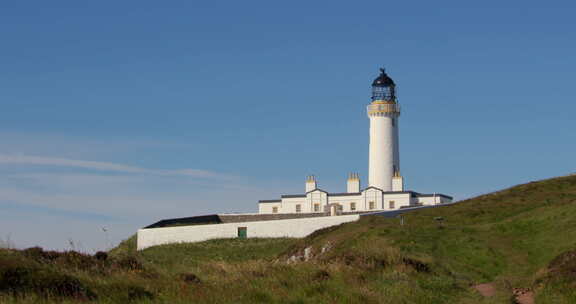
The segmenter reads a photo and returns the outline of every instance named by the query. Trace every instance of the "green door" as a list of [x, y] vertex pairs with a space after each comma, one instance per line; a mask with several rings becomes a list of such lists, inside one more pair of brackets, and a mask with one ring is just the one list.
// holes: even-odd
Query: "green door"
[[238, 238], [242, 239], [246, 239], [247, 237], [247, 227], [238, 227]]

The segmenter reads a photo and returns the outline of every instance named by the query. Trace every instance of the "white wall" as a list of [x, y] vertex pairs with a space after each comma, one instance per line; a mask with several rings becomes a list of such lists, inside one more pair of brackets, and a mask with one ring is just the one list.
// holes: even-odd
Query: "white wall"
[[[363, 201], [362, 194], [357, 195], [335, 196], [328, 196], [330, 204], [335, 203], [337, 203], [341, 205], [343, 209], [341, 210], [344, 212], [358, 211], [359, 206], [361, 205]], [[351, 210], [351, 204], [353, 201], [356, 205], [356, 210]]]
[[[312, 213], [316, 212], [320, 213], [324, 212], [324, 208], [328, 203], [328, 197], [327, 193], [319, 190], [316, 190], [311, 192], [307, 193], [304, 210], [307, 210], [303, 212], [308, 212]], [[314, 211], [314, 206], [315, 204], [319, 204], [319, 211]]]
[[258, 205], [260, 214], [272, 214], [273, 212], [273, 207], [277, 207], [278, 209], [278, 213], [286, 213], [282, 210], [282, 206], [281, 202], [273, 202], [269, 203], [259, 203]]
[[334, 216], [294, 219], [251, 222], [205, 225], [170, 227], [162, 228], [140, 229], [137, 234], [137, 249], [140, 250], [153, 246], [172, 243], [197, 242], [213, 239], [226, 238], [236, 238], [238, 227], [247, 227], [247, 238], [268, 238], [291, 237], [299, 238], [304, 237], [317, 230], [324, 228], [358, 220], [360, 215], [346, 215], [342, 216]]
[[[259, 203], [259, 213], [264, 214], [272, 214], [272, 207], [278, 207], [278, 213], [296, 213], [296, 205], [301, 204], [301, 213], [314, 213], [313, 206], [316, 203], [320, 204], [319, 214], [325, 212], [324, 206], [335, 203], [342, 205], [342, 212], [394, 210], [419, 204], [428, 205], [433, 205], [446, 203], [450, 203], [451, 199], [441, 196], [433, 196], [413, 197], [408, 193], [386, 193], [374, 188], [369, 188], [357, 195], [343, 195], [339, 196], [329, 195], [320, 190], [309, 192], [306, 197], [290, 198], [283, 198], [281, 203]], [[369, 203], [372, 201], [376, 204], [374, 209], [369, 209]], [[351, 210], [351, 203], [355, 203], [357, 209]], [[390, 201], [394, 201], [394, 208], [390, 208]]]
[[[383, 202], [384, 204], [384, 210], [396, 210], [401, 208], [402, 207], [407, 207], [411, 205], [411, 197], [410, 193], [401, 193], [397, 194], [384, 194]], [[394, 201], [394, 208], [390, 208], [390, 201]]]
[[[383, 198], [382, 191], [376, 189], [370, 188], [372, 189], [367, 189], [363, 192], [364, 198], [359, 207], [358, 211], [380, 210], [382, 210], [382, 200]], [[374, 209], [370, 209], [370, 202], [374, 202], [375, 204]]]
[[451, 202], [451, 200], [447, 198], [440, 196], [426, 196], [424, 197], [418, 197], [418, 202], [424, 205], [434, 205], [438, 204], [447, 203]]
[[301, 208], [301, 212], [299, 213], [307, 213], [312, 212], [307, 209], [308, 206], [305, 205], [305, 199], [304, 197], [300, 197], [298, 198], [282, 198], [282, 213], [297, 213], [296, 210], [296, 205], [300, 204]]

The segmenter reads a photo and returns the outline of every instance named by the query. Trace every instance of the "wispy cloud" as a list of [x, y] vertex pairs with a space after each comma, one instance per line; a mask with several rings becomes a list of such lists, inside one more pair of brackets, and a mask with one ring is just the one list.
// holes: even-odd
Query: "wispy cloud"
[[0, 164], [15, 164], [30, 165], [53, 166], [79, 168], [102, 171], [126, 173], [155, 174], [153, 175], [172, 175], [193, 177], [200, 178], [228, 178], [229, 176], [211, 171], [198, 169], [189, 169], [191, 168], [172, 170], [152, 169], [116, 163], [95, 161], [80, 160], [52, 157], [39, 156], [21, 155], [6, 155], [0, 154]]
[[30, 214], [34, 214], [56, 216], [61, 216], [67, 218], [73, 217], [77, 219], [92, 220], [119, 220], [112, 216], [100, 213], [62, 209], [39, 205], [29, 204], [22, 203], [5, 200], [0, 199], [0, 211], [4, 212], [8, 212], [20, 214], [29, 216]]
[[8, 134], [0, 131], [0, 187], [0, 240], [10, 234], [19, 247], [40, 245], [49, 248], [68, 249], [68, 239], [80, 240], [89, 248], [101, 249], [109, 247], [100, 227], [106, 226], [110, 231], [110, 242], [116, 243], [132, 234], [139, 228], [161, 219], [224, 212], [253, 211], [256, 207], [256, 201], [262, 197], [273, 197], [278, 193], [277, 185], [266, 181], [267, 188], [251, 179], [209, 169], [210, 160], [173, 167], [160, 162], [146, 163], [129, 160], [131, 155], [141, 155], [151, 151], [160, 155], [164, 151], [172, 151], [171, 155], [184, 153], [194, 159], [201, 159], [201, 154], [195, 153], [195, 143], [187, 145], [156, 140], [123, 138], [117, 139], [79, 138], [49, 134]]

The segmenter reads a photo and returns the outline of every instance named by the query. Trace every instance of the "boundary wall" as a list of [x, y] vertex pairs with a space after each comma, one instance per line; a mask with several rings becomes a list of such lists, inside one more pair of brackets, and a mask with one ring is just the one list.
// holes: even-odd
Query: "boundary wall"
[[361, 217], [358, 213], [353, 215], [326, 216], [307, 218], [277, 220], [213, 224], [156, 228], [149, 228], [139, 229], [137, 235], [137, 250], [142, 250], [154, 246], [166, 244], [178, 243], [199, 242], [212, 239], [231, 238], [238, 238], [238, 228], [245, 227], [247, 231], [247, 238], [276, 238], [285, 237], [300, 238], [305, 237], [317, 230], [337, 225], [344, 223], [356, 221]]

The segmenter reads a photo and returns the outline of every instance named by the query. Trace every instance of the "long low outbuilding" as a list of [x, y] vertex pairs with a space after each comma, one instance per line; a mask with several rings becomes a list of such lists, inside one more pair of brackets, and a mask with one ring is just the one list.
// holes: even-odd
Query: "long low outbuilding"
[[[317, 230], [341, 224], [358, 220], [360, 216], [359, 214], [348, 214], [350, 215], [299, 217], [282, 219], [258, 220], [253, 216], [253, 221], [221, 223], [215, 224], [203, 224], [199, 222], [191, 225], [181, 226], [148, 227], [138, 230], [137, 237], [137, 250], [142, 250], [154, 246], [168, 244], [198, 242], [212, 239], [235, 238], [280, 238], [284, 237], [293, 238], [300, 238], [305, 237]], [[214, 219], [220, 216], [210, 217]]]
[[358, 220], [362, 216], [376, 216], [395, 217], [403, 213], [419, 209], [445, 206], [450, 204], [413, 207], [390, 211], [344, 213], [340, 212], [335, 213], [281, 214], [216, 214], [163, 220], [138, 230], [137, 235], [137, 250], [142, 250], [154, 246], [178, 243], [188, 243], [199, 242], [214, 239], [239, 238], [303, 238], [318, 230]]

